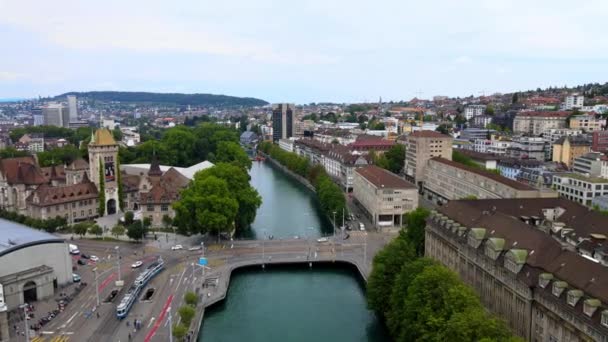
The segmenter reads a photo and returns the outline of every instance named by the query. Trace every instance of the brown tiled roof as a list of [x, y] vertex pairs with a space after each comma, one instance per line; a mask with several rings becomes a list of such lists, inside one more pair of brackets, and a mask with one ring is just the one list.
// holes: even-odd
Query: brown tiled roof
[[67, 169], [72, 170], [86, 170], [89, 168], [89, 164], [82, 158], [78, 158], [68, 165]]
[[64, 166], [62, 165], [55, 165], [47, 167], [42, 167], [41, 170], [44, 176], [49, 180], [65, 180], [65, 173]]
[[435, 157], [430, 159], [431, 160], [474, 173], [493, 180], [497, 182], [518, 190], [530, 191], [531, 190], [536, 190], [536, 189], [526, 184], [515, 181], [492, 172], [490, 172], [477, 168], [468, 166], [460, 163], [445, 159], [441, 157]]
[[363, 167], [355, 169], [355, 173], [356, 172], [376, 186], [378, 188], [399, 188], [416, 189], [415, 185], [384, 169], [373, 165], [368, 165]]
[[452, 136], [446, 135], [436, 131], [426, 130], [423, 130], [419, 131], [415, 131], [408, 135], [408, 137], [421, 138], [450, 138], [451, 140]]
[[138, 191], [139, 189], [140, 177], [139, 175], [129, 175], [122, 171], [121, 177], [121, 181], [123, 185], [123, 190], [126, 192]]
[[26, 157], [10, 158], [0, 160], [0, 171], [6, 179], [9, 184], [19, 184], [34, 185], [46, 183], [48, 181], [44, 176], [42, 171], [31, 155]]
[[172, 167], [164, 173], [161, 177], [160, 182], [178, 190], [185, 187], [189, 184], [190, 180], [174, 168]]
[[[40, 185], [27, 199], [27, 202], [39, 206], [47, 206], [60, 204], [89, 199], [93, 199], [98, 197], [98, 192], [95, 184], [89, 181], [85, 181], [81, 183], [72, 185], [54, 187], [47, 184]], [[39, 198], [36, 203], [35, 198]]]
[[563, 136], [556, 140], [553, 144], [554, 145], [561, 145], [565, 142], [566, 138], [572, 146], [591, 146], [591, 142], [587, 137], [583, 136], [580, 137], [576, 136]]
[[530, 111], [528, 112], [521, 112], [517, 114], [517, 116], [532, 117], [557, 117], [566, 118], [573, 113], [569, 111]]

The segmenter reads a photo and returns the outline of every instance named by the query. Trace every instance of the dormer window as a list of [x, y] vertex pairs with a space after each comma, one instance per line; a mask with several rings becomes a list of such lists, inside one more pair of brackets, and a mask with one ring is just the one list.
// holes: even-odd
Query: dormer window
[[608, 327], [608, 310], [603, 310], [602, 313], [601, 319], [601, 323], [604, 327]]
[[569, 305], [574, 307], [580, 298], [583, 294], [582, 291], [578, 290], [569, 290], [567, 296], [567, 302]]
[[601, 304], [601, 302], [597, 299], [592, 299], [594, 298], [585, 300], [584, 304], [583, 311], [587, 316], [592, 317], [595, 312], [597, 309]]
[[552, 294], [557, 297], [559, 297], [563, 291], [567, 286], [567, 283], [562, 281], [557, 281], [553, 283]]
[[543, 273], [539, 275], [539, 287], [543, 288], [547, 288], [546, 287], [553, 278], [553, 275], [550, 273]]

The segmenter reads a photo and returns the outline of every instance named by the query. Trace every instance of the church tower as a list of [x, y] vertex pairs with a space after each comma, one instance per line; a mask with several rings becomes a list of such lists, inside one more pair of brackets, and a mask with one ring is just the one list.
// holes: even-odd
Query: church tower
[[90, 179], [101, 193], [103, 186], [103, 192], [105, 196], [105, 215], [115, 214], [118, 210], [119, 204], [118, 173], [118, 155], [119, 147], [113, 137], [112, 133], [106, 128], [100, 128], [93, 133], [88, 147], [89, 159]]

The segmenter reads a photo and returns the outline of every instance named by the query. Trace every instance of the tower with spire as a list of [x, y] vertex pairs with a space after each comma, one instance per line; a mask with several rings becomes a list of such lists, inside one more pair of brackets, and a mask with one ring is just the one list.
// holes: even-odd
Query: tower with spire
[[98, 190], [101, 190], [101, 184], [103, 181], [105, 204], [105, 214], [110, 215], [117, 212], [119, 204], [118, 179], [118, 153], [119, 147], [114, 139], [112, 134], [107, 128], [101, 127], [92, 134], [91, 140], [88, 146], [89, 158], [89, 171], [90, 179], [96, 186]]

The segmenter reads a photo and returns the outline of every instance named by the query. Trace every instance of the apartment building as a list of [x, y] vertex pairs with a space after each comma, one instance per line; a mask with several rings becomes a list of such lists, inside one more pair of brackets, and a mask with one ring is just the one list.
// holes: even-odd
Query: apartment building
[[582, 108], [584, 105], [584, 96], [582, 95], [576, 94], [574, 94], [566, 96], [563, 106], [565, 110], [571, 110], [577, 108]]
[[425, 256], [435, 259], [459, 274], [461, 279], [476, 291], [485, 307], [505, 321], [514, 334], [528, 341], [608, 341], [608, 274], [605, 236], [608, 236], [608, 225], [604, 216], [566, 199], [531, 199], [510, 199], [453, 201], [443, 206], [429, 216], [425, 230]]
[[521, 112], [516, 115], [513, 122], [513, 132], [516, 133], [527, 134], [536, 136], [540, 135], [549, 130], [554, 129], [561, 129], [566, 128], [567, 124], [566, 121], [571, 112], [565, 111], [530, 111], [528, 112]]
[[608, 152], [608, 131], [594, 131], [592, 134], [592, 147], [591, 147], [593, 151], [605, 153]]
[[608, 195], [608, 179], [596, 177], [588, 177], [575, 173], [563, 173], [565, 174], [553, 175], [553, 188], [558, 192], [560, 196], [587, 206], [591, 206], [594, 197], [604, 196]]
[[373, 165], [369, 165], [355, 169], [354, 173], [353, 190], [353, 195], [356, 201], [364, 208], [367, 215], [376, 228], [380, 229], [384, 228], [401, 227], [402, 223], [402, 215], [417, 208], [418, 204], [418, 193], [416, 187], [411, 183], [386, 170]]
[[577, 173], [587, 176], [594, 177], [599, 177], [601, 174], [602, 163], [608, 160], [603, 154], [596, 152], [590, 152], [574, 159], [572, 170]]
[[545, 141], [545, 143], [548, 148], [544, 149], [546, 150], [545, 160], [552, 160], [553, 150], [553, 144], [559, 139], [566, 136], [578, 136], [584, 134], [582, 130], [578, 129], [573, 129], [568, 128], [564, 129], [552, 129], [547, 131], [543, 134], [543, 138]]
[[567, 136], [559, 139], [553, 144], [553, 150], [552, 161], [562, 163], [569, 167], [572, 167], [575, 158], [590, 152], [591, 148], [591, 144], [587, 138], [583, 136]]
[[441, 157], [448, 160], [452, 160], [452, 145], [453, 139], [450, 135], [445, 135], [435, 131], [416, 131], [407, 136], [406, 141], [406, 155], [404, 168], [406, 179], [418, 183], [422, 182], [424, 173], [424, 169], [429, 159], [436, 157]]
[[423, 187], [424, 193], [429, 199], [440, 203], [444, 203], [450, 200], [456, 200], [470, 197], [479, 199], [496, 198], [525, 198], [548, 197], [557, 197], [556, 193], [552, 191], [540, 191], [528, 185], [506, 178], [495, 173], [483, 170], [479, 168], [471, 167], [449, 160], [440, 157], [436, 157], [429, 160], [425, 169]]
[[505, 158], [501, 158], [497, 164], [497, 168], [502, 176], [508, 178], [512, 180], [517, 180], [519, 175], [523, 168], [536, 169], [541, 169], [544, 163], [545, 162], [534, 159], [525, 159]]
[[484, 105], [469, 105], [465, 107], [464, 112], [464, 117], [465, 117], [467, 121], [477, 116], [482, 116], [485, 112], [486, 106]]
[[587, 132], [602, 131], [606, 126], [606, 119], [596, 115], [592, 114], [588, 114], [584, 115], [577, 115], [570, 118], [570, 129], [579, 129]]
[[540, 137], [518, 136], [513, 138], [511, 144], [507, 149], [506, 156], [517, 159], [534, 159], [544, 161], [546, 156], [546, 147], [544, 139]]
[[273, 141], [276, 142], [280, 139], [286, 139], [294, 136], [295, 108], [294, 104], [281, 103], [273, 105], [272, 115], [273, 131]]
[[279, 147], [284, 150], [288, 152], [294, 152], [294, 143], [295, 141], [291, 139], [280, 139], [278, 143]]

